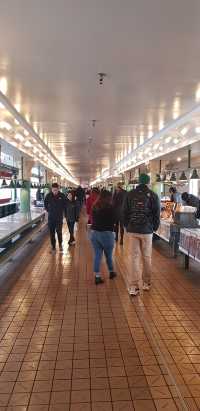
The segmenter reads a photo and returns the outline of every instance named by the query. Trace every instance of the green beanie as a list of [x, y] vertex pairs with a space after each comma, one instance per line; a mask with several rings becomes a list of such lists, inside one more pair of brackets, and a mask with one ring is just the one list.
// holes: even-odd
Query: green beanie
[[143, 185], [148, 185], [150, 183], [150, 179], [149, 175], [145, 174], [141, 174], [139, 177], [139, 183]]

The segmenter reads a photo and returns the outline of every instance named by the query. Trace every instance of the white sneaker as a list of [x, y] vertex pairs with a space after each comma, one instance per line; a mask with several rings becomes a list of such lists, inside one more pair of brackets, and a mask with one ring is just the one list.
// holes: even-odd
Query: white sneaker
[[131, 287], [128, 289], [129, 294], [133, 296], [137, 296], [140, 292], [139, 288], [135, 286]]
[[143, 286], [143, 290], [145, 291], [149, 291], [151, 287], [151, 286], [150, 282], [148, 285], [148, 283], [144, 283]]

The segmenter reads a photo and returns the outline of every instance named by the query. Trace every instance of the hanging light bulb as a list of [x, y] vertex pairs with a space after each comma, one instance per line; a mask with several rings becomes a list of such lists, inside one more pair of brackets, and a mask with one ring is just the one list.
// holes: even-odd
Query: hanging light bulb
[[184, 171], [183, 171], [180, 176], [179, 180], [182, 181], [187, 181], [187, 177]]
[[170, 181], [175, 182], [176, 180], [176, 176], [175, 172], [172, 172], [171, 176]]
[[7, 183], [5, 179], [5, 177], [2, 182], [1, 188], [2, 187], [7, 187]]
[[191, 176], [191, 179], [196, 179], [194, 180], [200, 179], [200, 178], [198, 174], [196, 169], [194, 169]]

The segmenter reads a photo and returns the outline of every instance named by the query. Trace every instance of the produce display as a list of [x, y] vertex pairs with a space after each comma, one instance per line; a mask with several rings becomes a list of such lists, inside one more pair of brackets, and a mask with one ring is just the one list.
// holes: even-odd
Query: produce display
[[179, 246], [180, 250], [181, 251], [194, 259], [199, 262], [200, 262], [200, 228], [195, 228], [197, 229], [181, 229], [180, 232], [180, 244], [179, 242], [180, 248]]

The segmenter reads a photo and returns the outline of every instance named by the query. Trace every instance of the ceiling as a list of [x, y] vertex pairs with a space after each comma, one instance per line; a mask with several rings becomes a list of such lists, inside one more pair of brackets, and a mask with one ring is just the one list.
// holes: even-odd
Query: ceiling
[[[200, 4], [199, 0], [122, 0], [39, 0], [7, 0], [0, 3], [0, 85], [4, 84], [4, 92], [20, 113], [26, 117], [54, 153], [75, 178], [84, 183], [92, 180], [104, 170], [110, 167], [142, 140], [163, 128], [167, 123], [192, 109], [200, 99]], [[99, 71], [107, 74], [101, 87], [98, 78]], [[94, 128], [93, 119], [97, 120]]]

